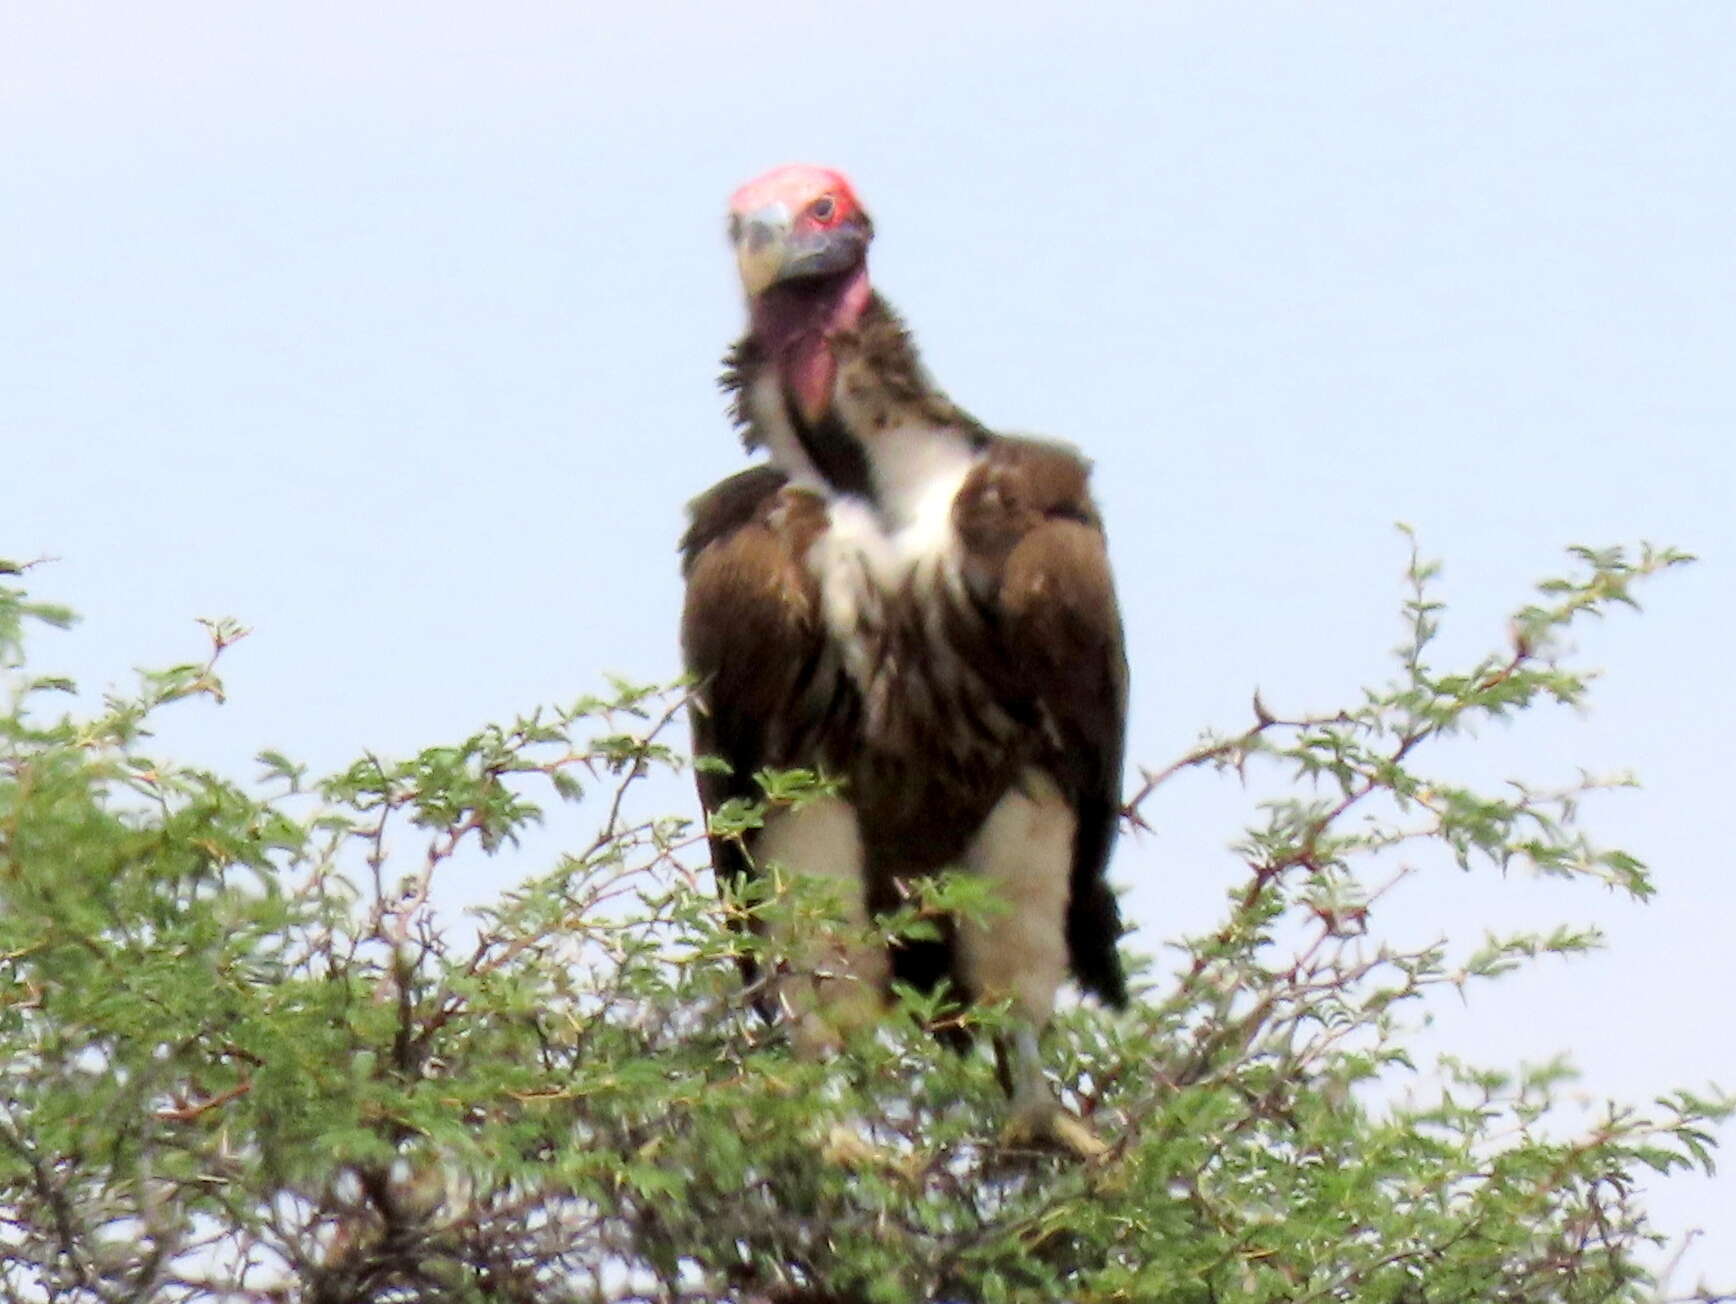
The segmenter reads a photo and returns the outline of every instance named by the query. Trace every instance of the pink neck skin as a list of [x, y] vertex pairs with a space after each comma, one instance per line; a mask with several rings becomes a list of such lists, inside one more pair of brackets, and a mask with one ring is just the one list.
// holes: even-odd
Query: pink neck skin
[[809, 281], [794, 281], [772, 286], [750, 304], [751, 333], [767, 351], [803, 421], [812, 426], [818, 424], [828, 409], [837, 368], [828, 341], [833, 334], [855, 327], [866, 309], [872, 293], [865, 263], [837, 276]]

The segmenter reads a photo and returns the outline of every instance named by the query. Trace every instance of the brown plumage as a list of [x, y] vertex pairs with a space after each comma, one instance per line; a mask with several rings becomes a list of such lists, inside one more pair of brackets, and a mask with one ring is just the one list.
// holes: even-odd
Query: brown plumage
[[[899, 880], [959, 865], [992, 879], [1014, 906], [1008, 923], [971, 924], [887, 957], [856, 957], [855, 974], [865, 986], [899, 978], [926, 989], [946, 978], [966, 997], [1010, 995], [1035, 1028], [1046, 1022], [1063, 966], [1088, 991], [1117, 1006], [1125, 1000], [1116, 901], [1105, 879], [1119, 808], [1127, 672], [1101, 522], [1088, 490], [1088, 463], [1066, 447], [987, 431], [930, 382], [902, 322], [866, 285], [867, 221], [842, 177], [816, 169], [785, 169], [739, 191], [732, 226], [750, 300], [750, 332], [729, 355], [724, 381], [749, 448], [766, 448], [772, 460], [730, 477], [695, 500], [681, 549], [687, 592], [681, 639], [696, 686], [695, 751], [723, 758], [731, 772], [701, 774], [703, 806], [759, 795], [752, 776], [762, 768], [813, 768], [842, 779], [842, 800], [801, 823], [798, 813], [743, 846], [718, 839], [713, 853], [720, 876], [752, 874], [759, 858], [798, 860], [788, 868], [845, 881], [864, 914], [895, 905]], [[1012, 1083], [1027, 1112], [1054, 1114], [1046, 1086], [1037, 1100], [1029, 1063]]]

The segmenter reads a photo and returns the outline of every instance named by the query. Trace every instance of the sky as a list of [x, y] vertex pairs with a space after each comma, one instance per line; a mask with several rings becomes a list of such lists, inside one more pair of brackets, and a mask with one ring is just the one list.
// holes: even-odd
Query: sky
[[[1589, 805], [1593, 831], [1648, 861], [1661, 893], [1644, 908], [1584, 886], [1448, 871], [1424, 876], [1387, 906], [1393, 932], [1475, 941], [1485, 929], [1596, 922], [1611, 940], [1600, 956], [1547, 964], [1436, 1020], [1430, 1043], [1494, 1065], [1573, 1055], [1587, 1103], [1736, 1081], [1736, 889], [1725, 832], [1736, 717], [1727, 685], [1736, 558], [1736, 263], [1729, 234], [1736, 205], [1736, 8], [1726, 3], [1250, 3], [757, 5], [56, 3], [0, 3], [0, 557], [55, 557], [32, 582], [85, 617], [38, 653], [92, 690], [200, 651], [196, 616], [233, 615], [255, 631], [227, 660], [229, 703], [169, 719], [159, 750], [239, 776], [264, 746], [334, 769], [366, 748], [398, 756], [545, 702], [572, 701], [613, 671], [651, 680], [677, 671], [675, 542], [687, 498], [744, 463], [713, 381], [742, 315], [721, 218], [735, 184], [786, 160], [842, 167], [877, 220], [873, 270], [950, 394], [992, 426], [1070, 439], [1093, 457], [1130, 638], [1133, 760], [1166, 765], [1206, 730], [1246, 725], [1254, 689], [1278, 713], [1336, 708], [1391, 671], [1408, 522], [1444, 567], [1443, 664], [1503, 645], [1506, 617], [1573, 544], [1675, 544], [1703, 558], [1576, 639], [1583, 659], [1606, 670], [1587, 712], [1547, 714], [1455, 746], [1452, 765], [1545, 782], [1632, 768], [1645, 786]], [[1161, 790], [1113, 866], [1144, 951], [1211, 923], [1239, 869], [1226, 847], [1248, 816], [1251, 796], [1226, 780], [1190, 774]], [[1736, 1281], [1736, 1164], [1714, 1179], [1670, 1179], [1649, 1200], [1665, 1231], [1701, 1228], [1675, 1284]], [[451, 902], [483, 901], [542, 864], [481, 860]]]

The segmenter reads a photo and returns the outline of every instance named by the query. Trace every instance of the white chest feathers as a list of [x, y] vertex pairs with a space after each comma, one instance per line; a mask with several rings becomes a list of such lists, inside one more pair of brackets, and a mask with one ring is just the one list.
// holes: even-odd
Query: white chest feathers
[[[906, 648], [904, 656], [944, 653], [934, 644], [944, 606], [962, 593], [959, 543], [953, 517], [954, 499], [982, 456], [965, 431], [925, 420], [914, 410], [899, 411], [870, 383], [862, 383], [859, 364], [848, 364], [832, 394], [834, 409], [844, 430], [858, 433], [874, 498], [838, 492], [821, 473], [791, 421], [779, 381], [770, 370], [756, 380], [746, 396], [756, 434], [793, 486], [820, 495], [828, 504], [829, 528], [808, 551], [807, 564], [819, 585], [824, 622], [849, 674], [863, 688], [897, 670], [893, 642]], [[920, 651], [910, 645], [913, 632], [928, 646]]]
[[820, 588], [823, 618], [851, 676], [863, 687], [898, 669], [891, 662], [895, 644], [916, 651], [909, 636], [929, 656], [936, 655], [941, 610], [961, 593], [960, 547], [953, 516], [953, 502], [979, 455], [951, 431], [917, 428], [894, 428], [878, 432], [869, 458], [878, 502], [847, 495], [829, 496], [829, 530], [816, 541], [807, 559]]

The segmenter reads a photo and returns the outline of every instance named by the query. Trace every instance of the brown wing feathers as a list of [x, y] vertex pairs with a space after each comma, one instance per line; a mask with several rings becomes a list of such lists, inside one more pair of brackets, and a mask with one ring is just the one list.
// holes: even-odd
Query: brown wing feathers
[[1120, 623], [1101, 526], [1087, 490], [1088, 465], [1070, 450], [1034, 441], [1002, 438], [961, 491], [954, 513], [965, 548], [967, 585], [994, 620], [1007, 663], [1010, 689], [1030, 698], [1054, 735], [1042, 758], [1074, 806], [1077, 818], [1067, 930], [1072, 969], [1080, 984], [1114, 1006], [1125, 1004], [1126, 990], [1118, 953], [1119, 911], [1104, 876], [1119, 822], [1127, 674]]
[[[760, 768], [796, 764], [787, 730], [793, 702], [821, 647], [816, 584], [800, 563], [809, 541], [825, 527], [824, 505], [814, 495], [786, 490], [784, 475], [763, 465], [728, 478], [689, 505], [691, 524], [680, 545], [688, 587], [681, 634], [686, 664], [695, 681], [694, 755], [720, 757], [730, 768], [729, 773], [701, 772], [698, 779], [702, 803], [708, 813], [730, 797], [758, 798], [753, 776]], [[727, 877], [749, 868], [736, 842], [713, 840], [714, 866]]]

